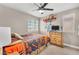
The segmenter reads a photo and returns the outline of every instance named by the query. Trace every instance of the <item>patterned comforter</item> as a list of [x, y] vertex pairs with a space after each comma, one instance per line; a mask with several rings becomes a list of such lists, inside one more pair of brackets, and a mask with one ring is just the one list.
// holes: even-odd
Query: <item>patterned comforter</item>
[[[49, 37], [45, 35], [41, 35], [41, 34], [32, 34], [32, 35], [27, 36], [25, 35], [23, 36], [23, 40], [21, 39], [21, 42], [20, 39], [15, 39], [14, 37], [11, 44], [3, 47], [3, 53], [4, 55], [7, 55], [7, 54], [12, 54], [14, 53], [17, 54], [18, 53], [20, 56], [21, 54], [28, 54], [28, 53], [31, 54], [32, 53], [32, 51], [35, 51], [36, 49], [39, 49], [41, 46], [44, 46], [44, 45], [47, 46], [48, 42], [49, 42]], [[16, 52], [18, 52], [16, 53]], [[15, 40], [14, 39], [15, 39]], [[20, 42], [19, 41], [20, 41]]]
[[26, 36], [23, 37], [25, 42], [28, 42], [29, 48], [28, 49], [28, 53], [32, 53], [30, 52], [37, 50], [35, 49], [39, 49], [41, 46], [45, 45], [46, 47], [49, 41], [49, 37], [45, 35], [37, 34], [32, 34], [34, 35]]

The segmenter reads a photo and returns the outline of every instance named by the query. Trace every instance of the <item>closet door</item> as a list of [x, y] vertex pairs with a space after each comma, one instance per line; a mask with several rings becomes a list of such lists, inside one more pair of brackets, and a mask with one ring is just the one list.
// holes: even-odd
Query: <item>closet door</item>
[[75, 31], [75, 14], [73, 12], [72, 14], [64, 15], [62, 19], [62, 23], [63, 31], [64, 43], [67, 44], [72, 44], [75, 40], [75, 33], [74, 35]]
[[75, 14], [73, 14], [75, 13], [63, 16], [62, 22], [63, 28], [63, 32], [75, 33], [74, 32], [74, 26], [75, 20], [74, 22], [75, 18]]

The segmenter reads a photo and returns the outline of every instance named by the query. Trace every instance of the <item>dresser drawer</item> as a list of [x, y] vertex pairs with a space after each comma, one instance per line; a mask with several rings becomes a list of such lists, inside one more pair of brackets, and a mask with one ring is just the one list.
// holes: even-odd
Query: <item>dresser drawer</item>
[[50, 43], [55, 44], [57, 42], [55, 40], [51, 40]]
[[49, 33], [50, 35], [50, 42], [57, 45], [62, 46], [62, 33], [60, 32], [51, 32]]
[[50, 38], [51, 40], [56, 39], [60, 39], [60, 41], [62, 37], [52, 37]]

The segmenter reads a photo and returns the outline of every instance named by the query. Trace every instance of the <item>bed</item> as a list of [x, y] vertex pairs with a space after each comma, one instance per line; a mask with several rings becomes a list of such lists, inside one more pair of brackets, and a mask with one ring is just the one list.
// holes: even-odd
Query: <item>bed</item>
[[38, 54], [38, 50], [41, 51], [39, 49], [44, 46], [47, 47], [47, 45], [49, 41], [49, 37], [47, 35], [37, 34], [33, 34], [21, 35], [23, 36], [18, 35], [15, 33], [13, 33], [12, 36], [12, 43], [8, 45], [3, 47], [3, 54], [6, 55], [12, 55], [10, 54], [14, 55], [18, 55], [16, 54], [21, 55], [33, 54], [31, 53], [35, 51], [36, 51], [36, 54]]
[[22, 37], [18, 34], [16, 33], [12, 33], [11, 36], [11, 43], [5, 46], [3, 46], [3, 55], [25, 55], [29, 52], [27, 52], [28, 48], [28, 43], [27, 43], [23, 41], [23, 37]]
[[[28, 42], [29, 47], [28, 52], [30, 54], [34, 51], [35, 51], [41, 47], [44, 46], [46, 46], [46, 48], [49, 41], [49, 37], [47, 35], [37, 34], [30, 34], [32, 35], [27, 35], [23, 36], [24, 39], [23, 40], [24, 42]], [[38, 52], [37, 51], [37, 53], [38, 53]]]

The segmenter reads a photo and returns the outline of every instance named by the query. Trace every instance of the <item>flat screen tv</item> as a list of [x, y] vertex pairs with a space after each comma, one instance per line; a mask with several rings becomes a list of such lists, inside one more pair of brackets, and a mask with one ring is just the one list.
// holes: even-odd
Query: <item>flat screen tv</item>
[[52, 28], [50, 29], [55, 30], [59, 30], [59, 26], [52, 26]]

